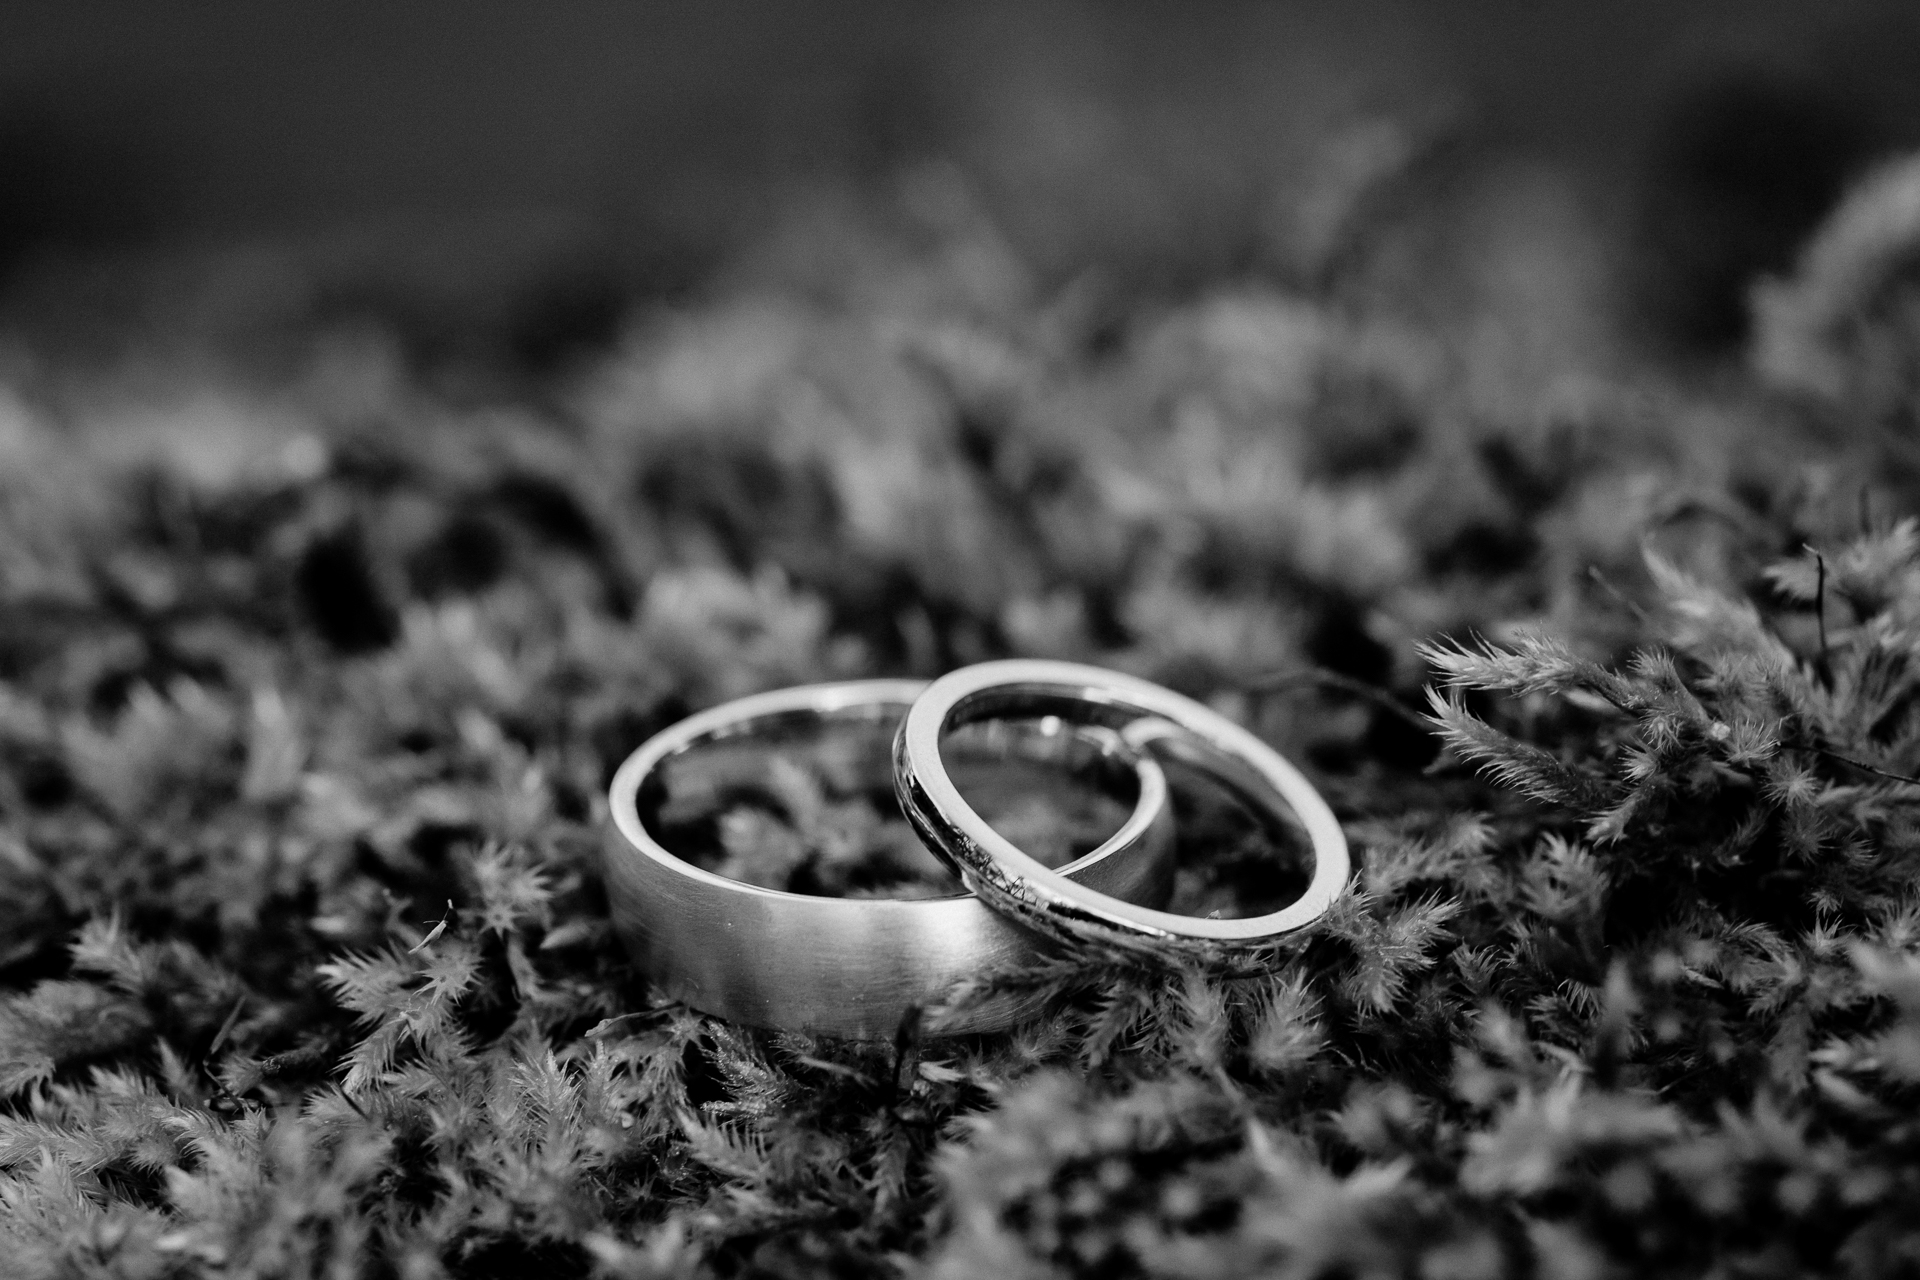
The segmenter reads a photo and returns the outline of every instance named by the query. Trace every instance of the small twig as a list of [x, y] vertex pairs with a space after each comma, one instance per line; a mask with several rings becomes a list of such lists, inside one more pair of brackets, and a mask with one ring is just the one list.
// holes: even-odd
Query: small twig
[[428, 947], [434, 942], [446, 931], [452, 916], [454, 908], [450, 898], [447, 902], [447, 912], [430, 930], [419, 943], [409, 949], [407, 954], [411, 955], [416, 954]]
[[1829, 644], [1825, 616], [1825, 597], [1827, 572], [1824, 556], [1817, 550], [1808, 545], [1807, 549], [1815, 556], [1817, 568], [1816, 597], [1816, 612], [1820, 649], [1819, 663], [1823, 671], [1828, 669]]
[[885, 1104], [890, 1111], [897, 1103], [901, 1095], [911, 1089], [911, 1080], [902, 1081], [903, 1070], [911, 1071], [911, 1064], [918, 1062], [921, 1038], [922, 1010], [916, 1005], [910, 1005], [904, 1012], [896, 1029], [892, 1049], [892, 1060], [885, 1092]]
[[1409, 708], [1383, 689], [1320, 667], [1311, 668], [1264, 677], [1251, 682], [1247, 687], [1249, 693], [1280, 693], [1303, 687], [1317, 686], [1338, 689], [1361, 697], [1390, 712], [1425, 732], [1432, 732], [1432, 727], [1423, 716]]
[[1598, 585], [1634, 615], [1636, 619], [1644, 624], [1650, 621], [1649, 616], [1644, 608], [1625, 594], [1606, 577], [1597, 565], [1589, 565], [1587, 571], [1589, 577]]
[[1738, 533], [1746, 534], [1754, 528], [1753, 521], [1743, 514], [1693, 495], [1675, 503], [1667, 511], [1648, 522], [1656, 528], [1669, 526], [1694, 517], [1703, 517], [1723, 523]]
[[596, 1040], [605, 1038], [625, 1029], [628, 1024], [645, 1019], [656, 1019], [670, 1012], [670, 1007], [640, 1010], [603, 1019], [585, 1032], [586, 1038]]
[[238, 999], [206, 1050], [205, 1058], [211, 1059], [226, 1041], [237, 1023], [246, 1001], [244, 992]]
[[1920, 778], [1881, 769], [1824, 748], [1813, 747], [1808, 749], [1814, 753], [1861, 771], [1886, 779], [1910, 785], [1920, 786]]
[[794, 1054], [792, 1060], [799, 1065], [857, 1082], [866, 1082], [871, 1080], [871, 1076], [859, 1070], [821, 1058], [804, 1054]]

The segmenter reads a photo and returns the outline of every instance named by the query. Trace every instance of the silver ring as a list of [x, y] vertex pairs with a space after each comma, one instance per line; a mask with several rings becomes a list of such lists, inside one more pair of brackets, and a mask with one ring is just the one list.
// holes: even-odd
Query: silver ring
[[[1339, 823], [1310, 782], [1257, 736], [1199, 703], [1143, 679], [1076, 663], [1008, 659], [961, 668], [935, 681], [914, 703], [896, 736], [894, 777], [903, 810], [935, 852], [947, 858], [983, 902], [1056, 939], [1082, 946], [1109, 946], [1219, 966], [1243, 961], [1321, 916], [1344, 888], [1349, 874], [1348, 848]], [[939, 757], [942, 737], [969, 722], [1004, 714], [1012, 707], [1024, 715], [1050, 714], [1118, 729], [1134, 745], [1182, 761], [1225, 783], [1265, 817], [1303, 827], [1315, 860], [1310, 883], [1300, 898], [1277, 912], [1241, 919], [1194, 918], [1127, 902], [1052, 871], [999, 835], [971, 807], [953, 783]]]
[[[792, 688], [739, 699], [688, 718], [650, 739], [622, 764], [609, 789], [614, 828], [605, 848], [606, 881], [615, 926], [650, 979], [669, 995], [707, 1013], [754, 1025], [859, 1039], [890, 1039], [914, 1010], [936, 1003], [959, 982], [1034, 961], [1043, 954], [1044, 942], [968, 894], [929, 899], [831, 898], [769, 889], [729, 879], [674, 856], [647, 829], [638, 807], [641, 788], [668, 759], [699, 745], [803, 723], [894, 722], [927, 687], [924, 681], [870, 680]], [[1164, 903], [1171, 887], [1172, 829], [1165, 776], [1154, 760], [1113, 733], [1077, 727], [1070, 731], [1133, 768], [1139, 781], [1135, 808], [1122, 827], [1096, 849], [1058, 870], [1065, 883], [1085, 884], [1116, 900]], [[1017, 1022], [1030, 1011], [1015, 1001], [971, 1008], [945, 1029], [955, 1032], [996, 1031]]]

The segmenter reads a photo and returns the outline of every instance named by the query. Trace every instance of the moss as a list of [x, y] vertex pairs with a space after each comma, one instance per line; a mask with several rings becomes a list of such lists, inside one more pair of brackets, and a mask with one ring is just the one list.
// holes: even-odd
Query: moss
[[[1388, 304], [1227, 280], [1187, 301], [1056, 298], [979, 219], [920, 227], [882, 191], [876, 217], [836, 237], [870, 271], [800, 290], [740, 268], [674, 316], [638, 316], [607, 349], [481, 404], [377, 343], [317, 332], [300, 377], [193, 371], [142, 419], [112, 412], [152, 386], [102, 371], [42, 377], [0, 413], [0, 1236], [16, 1276], [1104, 1275], [1911, 1274], [1920, 1266], [1920, 879], [1920, 542], [1908, 472], [1885, 467], [1904, 310], [1835, 309], [1817, 278], [1767, 294], [1758, 367], [1778, 377], [1814, 341], [1835, 402], [1778, 401], [1760, 384], [1687, 389], [1653, 366], [1518, 357], [1484, 313], [1418, 327]], [[597, 860], [606, 781], [624, 752], [687, 711], [763, 687], [861, 674], [916, 674], [1012, 652], [1069, 657], [1131, 670], [1211, 698], [1316, 771], [1359, 855], [1353, 892], [1266, 972], [1222, 977], [1081, 956], [952, 993], [951, 1005], [1030, 988], [1050, 1012], [1005, 1037], [943, 1037], [940, 1008], [896, 1045], [819, 1043], [719, 1024], [652, 995], [609, 931]], [[855, 888], [912, 879], [882, 787], [823, 781], [790, 763], [764, 787], [710, 789], [720, 812], [676, 815], [716, 859]], [[1184, 786], [1182, 894], [1202, 909], [1239, 910], [1282, 886], [1225, 798]], [[1807, 272], [1855, 271], [1856, 210], [1808, 258]], [[969, 289], [984, 261], [1005, 288]]]

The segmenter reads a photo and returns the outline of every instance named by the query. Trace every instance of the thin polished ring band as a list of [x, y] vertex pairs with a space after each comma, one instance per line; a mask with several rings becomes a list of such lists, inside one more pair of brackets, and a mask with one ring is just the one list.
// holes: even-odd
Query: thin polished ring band
[[[1256, 735], [1196, 701], [1138, 677], [1074, 663], [1009, 659], [964, 667], [936, 680], [914, 703], [896, 736], [894, 777], [903, 811], [932, 849], [948, 861], [984, 903], [1061, 942], [1171, 957], [1222, 969], [1260, 961], [1260, 952], [1323, 915], [1347, 883], [1349, 854], [1339, 822], [1309, 781]], [[1303, 828], [1314, 855], [1311, 878], [1302, 896], [1277, 912], [1240, 919], [1195, 918], [1127, 902], [1050, 870], [994, 831], [964, 799], [941, 761], [942, 738], [966, 724], [1014, 710], [1024, 716], [1049, 715], [1116, 728], [1134, 745], [1193, 767], [1223, 784], [1270, 822]]]
[[[696, 866], [667, 851], [642, 819], [643, 789], [659, 788], [663, 764], [702, 744], [862, 721], [888, 732], [927, 686], [925, 681], [867, 680], [793, 688], [738, 699], [683, 720], [643, 744], [620, 767], [609, 789], [613, 824], [605, 854], [606, 880], [615, 927], [657, 988], [703, 1012], [748, 1024], [853, 1039], [892, 1039], [915, 1010], [937, 1003], [958, 983], [1039, 958], [1045, 944], [968, 893], [927, 899], [841, 898], [807, 895], [750, 885]], [[1127, 821], [1099, 847], [1059, 869], [1066, 883], [1085, 883], [1118, 900], [1164, 903], [1170, 891], [1173, 837], [1165, 777], [1156, 762], [1109, 731], [1067, 730], [1138, 776], [1137, 800]], [[944, 1028], [954, 1033], [1002, 1030], [1031, 1013], [1015, 1001], [981, 1003]]]

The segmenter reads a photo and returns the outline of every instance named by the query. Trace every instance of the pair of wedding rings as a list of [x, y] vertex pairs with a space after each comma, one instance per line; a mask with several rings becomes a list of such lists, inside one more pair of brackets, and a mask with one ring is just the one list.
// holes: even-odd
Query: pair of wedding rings
[[[1213, 968], [1242, 966], [1324, 913], [1346, 883], [1350, 860], [1339, 823], [1310, 783], [1279, 754], [1219, 712], [1149, 681], [1087, 665], [1010, 659], [968, 666], [934, 681], [869, 680], [800, 687], [743, 698], [695, 715], [653, 737], [624, 762], [612, 782], [606, 881], [615, 925], [654, 986], [703, 1012], [758, 1026], [858, 1039], [886, 1039], [960, 985], [1034, 963], [1059, 947], [1136, 951]], [[661, 800], [663, 767], [696, 748], [768, 738], [835, 724], [884, 728], [897, 722], [892, 748], [893, 784], [901, 809], [926, 847], [958, 874], [969, 893], [932, 899], [819, 897], [744, 883], [674, 856], [642, 819]], [[941, 756], [948, 735], [991, 721], [1017, 723], [1133, 772], [1138, 782], [1133, 810], [1123, 825], [1092, 852], [1053, 870], [990, 826], [960, 792]], [[1163, 911], [1173, 884], [1174, 827], [1163, 760], [1194, 770], [1225, 787], [1264, 821], [1303, 832], [1313, 860], [1305, 891], [1278, 911], [1232, 920]], [[998, 1031], [1033, 1012], [1016, 998], [968, 1005], [942, 1025], [947, 1032]]]

